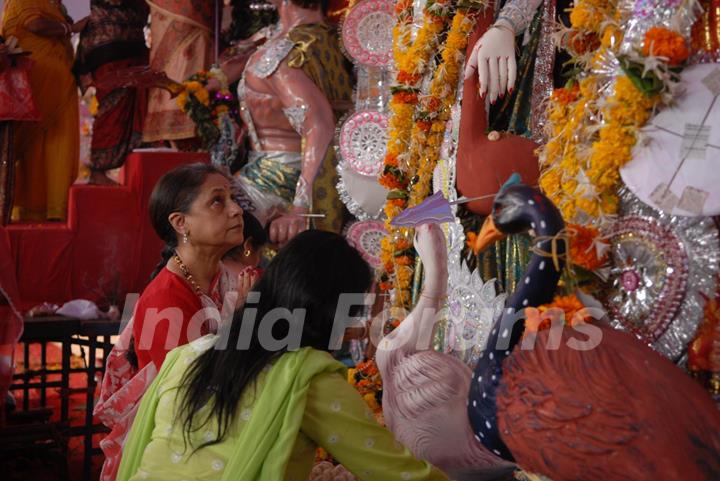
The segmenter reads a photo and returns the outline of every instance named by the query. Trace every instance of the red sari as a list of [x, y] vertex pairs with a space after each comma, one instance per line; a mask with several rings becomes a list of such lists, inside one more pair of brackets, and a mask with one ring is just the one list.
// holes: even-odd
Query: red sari
[[[182, 278], [165, 268], [148, 285], [136, 305], [134, 319], [130, 321], [123, 331], [109, 356], [99, 398], [93, 414], [112, 431], [99, 444], [105, 456], [100, 481], [115, 481], [119, 467], [124, 443], [145, 392], [155, 378], [168, 352], [214, 330], [220, 321], [219, 312], [215, 311], [215, 317], [196, 329], [198, 335], [193, 335], [191, 320], [195, 314], [204, 309], [221, 309], [225, 294], [236, 289], [235, 277], [223, 266], [211, 287], [211, 295], [198, 296]], [[154, 310], [159, 313], [174, 308], [180, 313], [179, 323], [173, 325], [168, 319], [162, 320], [152, 329]], [[133, 368], [126, 357], [131, 342], [135, 342], [135, 349], [138, 359], [138, 369]], [[147, 336], [152, 335], [152, 340], [145, 349], [141, 349], [140, 342], [143, 338], [143, 329], [149, 329]], [[176, 340], [172, 334], [178, 334]]]
[[[184, 280], [174, 273], [164, 268], [147, 287], [140, 298], [135, 309], [135, 319], [133, 327], [133, 334], [135, 351], [137, 355], [139, 369], [144, 368], [148, 363], [153, 362], [159, 370], [167, 353], [174, 348], [188, 343], [192, 339], [188, 339], [188, 328], [190, 321], [203, 307], [199, 297]], [[174, 307], [181, 316], [180, 320], [171, 315], [158, 322], [153, 333], [150, 321], [155, 310], [161, 315]], [[210, 332], [206, 329], [201, 333], [204, 335]], [[152, 335], [150, 343], [142, 342], [149, 340]]]

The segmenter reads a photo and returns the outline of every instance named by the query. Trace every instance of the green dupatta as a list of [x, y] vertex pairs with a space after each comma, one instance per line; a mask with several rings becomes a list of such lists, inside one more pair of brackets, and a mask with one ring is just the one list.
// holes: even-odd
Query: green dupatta
[[[344, 375], [346, 368], [327, 353], [310, 348], [303, 348], [297, 351], [286, 353], [278, 359], [268, 373], [253, 405], [253, 415], [237, 437], [227, 438], [222, 443], [231, 443], [227, 466], [219, 479], [223, 481], [240, 480], [245, 481], [283, 479], [303, 419], [308, 389], [313, 377], [321, 373], [334, 372]], [[173, 350], [168, 354], [158, 375], [142, 399], [137, 415], [124, 447], [122, 460], [118, 472], [117, 481], [127, 481], [139, 470], [145, 448], [150, 442], [155, 423], [155, 413], [158, 406], [159, 391], [164, 381], [173, 370], [185, 364], [178, 362], [186, 349], [193, 349], [193, 345], [187, 345]]]

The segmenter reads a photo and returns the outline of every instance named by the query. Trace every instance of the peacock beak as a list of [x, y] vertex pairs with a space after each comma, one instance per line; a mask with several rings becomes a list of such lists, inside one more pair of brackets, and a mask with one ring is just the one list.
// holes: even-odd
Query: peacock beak
[[478, 255], [479, 253], [484, 251], [497, 241], [505, 239], [507, 235], [500, 231], [495, 225], [492, 215], [488, 215], [479, 232], [474, 237], [471, 247], [475, 255]]

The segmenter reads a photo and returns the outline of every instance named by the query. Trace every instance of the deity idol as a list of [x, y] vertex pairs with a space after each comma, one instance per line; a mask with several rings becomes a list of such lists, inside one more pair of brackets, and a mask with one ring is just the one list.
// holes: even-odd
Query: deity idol
[[[467, 205], [471, 212], [485, 216], [489, 214], [492, 206], [492, 196], [512, 173], [518, 172], [526, 184], [535, 185], [539, 174], [538, 160], [535, 151], [543, 137], [543, 104], [553, 89], [556, 53], [551, 36], [557, 13], [563, 8], [564, 2], [555, 0], [512, 0], [504, 3], [496, 17], [491, 7], [480, 14], [474, 31], [468, 44], [468, 54], [462, 104], [462, 111], [457, 158], [457, 185], [459, 192], [467, 197], [484, 197]], [[516, 61], [517, 41], [523, 38], [522, 53]]]
[[236, 175], [244, 205], [265, 225], [269, 224], [271, 241], [282, 244], [307, 227], [307, 213], [319, 214], [315, 227], [339, 232], [342, 222], [342, 209], [335, 185], [334, 153], [331, 146], [338, 114], [349, 106], [352, 93], [351, 75], [341, 51], [334, 28], [327, 23], [324, 14], [325, 6], [321, 0], [270, 0], [270, 4], [278, 11], [279, 20], [276, 26], [264, 29], [248, 40], [237, 45], [238, 50], [255, 50], [249, 56], [240, 54], [221, 66], [230, 83], [239, 79], [238, 92], [241, 117], [248, 130], [251, 147], [247, 164]]

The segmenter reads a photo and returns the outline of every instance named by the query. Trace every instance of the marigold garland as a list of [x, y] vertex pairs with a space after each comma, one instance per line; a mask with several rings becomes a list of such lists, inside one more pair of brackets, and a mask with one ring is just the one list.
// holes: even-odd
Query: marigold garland
[[[394, 32], [394, 53], [398, 72], [391, 102], [391, 118], [389, 124], [389, 141], [380, 183], [390, 190], [385, 207], [387, 236], [381, 244], [381, 257], [384, 270], [380, 279], [380, 288], [386, 290], [395, 289], [396, 306], [410, 307], [411, 295], [410, 288], [413, 278], [414, 253], [410, 241], [412, 233], [409, 229], [396, 229], [390, 225], [391, 220], [408, 206], [417, 205], [429, 194], [433, 171], [437, 163], [445, 129], [455, 97], [468, 38], [474, 26], [474, 18], [471, 9], [459, 8], [453, 14], [450, 0], [432, 0], [428, 2], [424, 12], [425, 21], [412, 45], [408, 45], [412, 18], [411, 3], [403, 0], [396, 5], [399, 20]], [[419, 99], [419, 83], [444, 30], [450, 27], [441, 56], [440, 64], [435, 71], [427, 98]]]
[[599, 268], [608, 262], [607, 248], [607, 243], [600, 238], [600, 234], [598, 229], [593, 227], [587, 227], [573, 224], [569, 224], [566, 228], [569, 240], [569, 259], [572, 264], [579, 266], [587, 270], [592, 271]]
[[573, 29], [589, 33], [600, 33], [606, 20], [614, 10], [615, 1], [605, 0], [584, 0], [575, 2], [575, 7], [571, 9], [570, 20]]
[[381, 258], [384, 271], [381, 275], [379, 287], [386, 292], [395, 288], [396, 305], [409, 307], [412, 276], [403, 268], [401, 276], [399, 267], [409, 265], [408, 256], [397, 256], [398, 252], [404, 251], [397, 244], [412, 238], [409, 229], [397, 229], [390, 225], [391, 220], [407, 207], [409, 197], [408, 186], [415, 173], [415, 168], [410, 165], [408, 149], [411, 143], [415, 110], [419, 100], [419, 84], [439, 44], [441, 35], [447, 29], [451, 4], [450, 0], [428, 0], [423, 12], [423, 23], [417, 33], [415, 40], [410, 43], [413, 17], [413, 0], [400, 0], [395, 7], [398, 21], [393, 31], [393, 53], [397, 70], [396, 83], [392, 90], [387, 150], [379, 183], [390, 190], [384, 210], [388, 235], [381, 243]]
[[598, 133], [599, 140], [592, 144], [592, 153], [590, 157], [590, 164], [586, 174], [595, 187], [601, 204], [602, 214], [616, 214], [617, 206], [614, 194], [620, 179], [619, 170], [624, 164], [631, 160], [632, 149], [636, 142], [636, 131], [645, 124], [650, 117], [653, 108], [659, 99], [658, 96], [648, 97], [641, 92], [626, 75], [616, 78], [615, 93], [607, 102], [602, 111], [605, 124]]
[[691, 343], [688, 350], [688, 368], [693, 373], [708, 372], [714, 374], [716, 386], [716, 394], [720, 394], [720, 291], [713, 296], [702, 295], [705, 303], [703, 319], [698, 329], [694, 339]]
[[462, 62], [469, 37], [475, 24], [474, 18], [459, 10], [454, 17], [441, 58], [441, 64], [435, 72], [430, 88], [430, 95], [423, 100], [414, 128], [411, 149], [411, 165], [418, 165], [417, 180], [412, 186], [409, 199], [409, 206], [415, 206], [422, 202], [430, 193], [433, 172], [437, 164], [444, 135], [452, 106], [455, 102], [457, 89], [448, 87], [458, 85]]
[[669, 66], [678, 66], [689, 58], [690, 52], [687, 43], [684, 37], [678, 33], [662, 27], [652, 27], [645, 34], [642, 52], [644, 56], [648, 56], [652, 55], [667, 58]]
[[187, 79], [183, 84], [184, 89], [175, 100], [177, 104], [196, 124], [197, 131], [207, 149], [211, 148], [218, 140], [220, 136], [219, 123], [220, 116], [229, 112], [235, 101], [231, 92], [226, 87], [212, 94], [206, 88], [209, 79], [215, 77], [214, 73], [206, 71], [200, 71]]
[[582, 157], [587, 153], [582, 151], [581, 143], [588, 134], [583, 129], [589, 116], [597, 115], [597, 83], [595, 78], [591, 76], [583, 79], [570, 88], [558, 89], [552, 93], [549, 109], [548, 121], [551, 131], [549, 139], [542, 152], [541, 159], [545, 168], [540, 176], [540, 187], [559, 208], [566, 220], [575, 219], [577, 212], [577, 202], [582, 199], [569, 194], [578, 191], [579, 184], [577, 180], [583, 162]]
[[[617, 190], [620, 180], [619, 169], [631, 159], [632, 151], [637, 139], [637, 131], [648, 121], [654, 109], [663, 100], [659, 94], [643, 92], [628, 75], [622, 74], [615, 78], [610, 97], [599, 98], [600, 68], [608, 58], [614, 55], [622, 40], [622, 34], [617, 21], [616, 1], [604, 0], [578, 0], [571, 12], [572, 32], [582, 38], [587, 35], [600, 37], [600, 48], [584, 59], [576, 58], [576, 62], [587, 69], [580, 77], [580, 81], [570, 88], [558, 89], [552, 95], [548, 108], [548, 142], [540, 151], [542, 167], [540, 187], [558, 206], [566, 220], [587, 226], [602, 223], [605, 217], [616, 213], [618, 205]], [[650, 54], [667, 58], [671, 65], [687, 58], [685, 40], [676, 33], [663, 28], [651, 28], [645, 36], [642, 53], [646, 56]], [[599, 268], [603, 259], [592, 259], [576, 252], [578, 265], [588, 268]]]
[[382, 398], [383, 386], [381, 377], [377, 366], [374, 360], [369, 360], [357, 364], [355, 368], [348, 369], [348, 382], [356, 388], [376, 416], [381, 415], [382, 409]]

